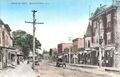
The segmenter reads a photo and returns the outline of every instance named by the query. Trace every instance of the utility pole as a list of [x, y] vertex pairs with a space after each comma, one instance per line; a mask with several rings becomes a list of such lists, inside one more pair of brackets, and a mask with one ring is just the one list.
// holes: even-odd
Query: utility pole
[[100, 69], [102, 66], [102, 44], [103, 40], [101, 36], [100, 37], [101, 32], [100, 25], [100, 20], [98, 20], [99, 32], [99, 65]]
[[[71, 46], [69, 49], [69, 65], [71, 62]], [[71, 41], [71, 37], [67, 37], [70, 39], [68, 39], [70, 43]]]
[[117, 13], [116, 14], [115, 21], [117, 21], [117, 23], [115, 25], [115, 31], [114, 29], [115, 33], [115, 46], [114, 59], [114, 67], [118, 68], [119, 70], [120, 68], [120, 0], [116, 0], [115, 6], [117, 7], [116, 11]]
[[24, 23], [29, 23], [33, 24], [33, 63], [32, 67], [34, 70], [35, 64], [35, 32], [36, 28], [35, 25], [38, 24], [45, 24], [42, 22], [38, 23], [40, 22], [36, 22], [35, 14], [37, 11], [36, 10], [32, 10], [33, 14], [33, 22], [24, 21], [26, 22]]

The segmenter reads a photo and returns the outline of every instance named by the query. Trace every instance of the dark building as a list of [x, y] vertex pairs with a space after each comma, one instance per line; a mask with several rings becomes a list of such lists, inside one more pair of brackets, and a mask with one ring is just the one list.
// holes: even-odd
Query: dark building
[[[116, 44], [117, 44], [116, 40], [117, 34], [116, 35], [117, 30], [116, 27], [120, 24], [116, 24], [119, 23], [118, 17], [120, 17], [120, 12], [119, 10], [120, 6], [114, 5], [112, 5], [108, 7], [100, 5], [100, 8], [99, 6], [90, 18], [89, 21], [90, 21], [88, 27], [87, 31], [85, 32], [89, 32], [91, 33], [86, 33], [85, 44], [86, 48], [88, 48], [92, 51], [90, 52], [91, 56], [91, 64], [93, 64], [98, 65], [100, 60], [102, 62], [102, 66], [106, 66], [111, 67], [115, 64], [115, 55], [114, 57], [116, 50]], [[90, 40], [90, 45], [88, 41], [88, 40]], [[90, 37], [89, 38], [89, 39], [86, 38]], [[89, 34], [90, 36], [87, 35]]]

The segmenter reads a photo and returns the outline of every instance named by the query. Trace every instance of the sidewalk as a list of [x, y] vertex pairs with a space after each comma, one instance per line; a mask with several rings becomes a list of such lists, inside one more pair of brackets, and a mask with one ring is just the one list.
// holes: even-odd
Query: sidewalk
[[13, 69], [11, 68], [10, 70], [10, 68], [0, 71], [0, 77], [37, 77], [37, 75], [33, 70], [31, 67], [31, 65], [26, 63], [26, 61], [24, 62], [19, 65], [18, 65]]
[[[70, 66], [85, 68], [91, 69], [95, 69], [102, 70], [109, 72], [112, 72], [120, 74], [120, 69], [112, 67], [102, 67], [100, 68], [99, 66], [95, 65], [82, 64], [73, 64], [65, 63]], [[55, 62], [51, 62], [55, 64], [57, 63]]]
[[[120, 77], [120, 74], [112, 72], [109, 72], [104, 69], [108, 69], [106, 68], [101, 67], [103, 68], [99, 68], [99, 66], [92, 65], [78, 64], [70, 64], [66, 63], [66, 65], [67, 65], [65, 69], [76, 71], [82, 72], [95, 75], [106, 75], [102, 77]], [[50, 62], [52, 63], [48, 63], [49, 65], [54, 66], [55, 66], [56, 63], [54, 62]]]
[[71, 66], [86, 68], [94, 69], [98, 69], [103, 70], [110, 72], [119, 73], [120, 75], [120, 69], [119, 69], [112, 67], [103, 67], [99, 68], [101, 67], [94, 65], [81, 64], [80, 64], [67, 64]]

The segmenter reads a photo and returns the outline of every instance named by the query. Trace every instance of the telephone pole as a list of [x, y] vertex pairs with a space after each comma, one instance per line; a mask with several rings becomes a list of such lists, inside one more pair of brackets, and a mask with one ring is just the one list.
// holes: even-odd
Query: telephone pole
[[[69, 47], [69, 55], [68, 53], [69, 57], [69, 65], [71, 62], [71, 47]], [[67, 37], [69, 38], [68, 41], [71, 42], [71, 37]]]
[[31, 22], [25, 21], [25, 23], [29, 23], [33, 24], [33, 63], [32, 67], [34, 70], [35, 64], [35, 33], [36, 29], [35, 25], [38, 24], [45, 24], [42, 22], [36, 22], [35, 14], [37, 11], [36, 10], [32, 10], [33, 14], [33, 21]]

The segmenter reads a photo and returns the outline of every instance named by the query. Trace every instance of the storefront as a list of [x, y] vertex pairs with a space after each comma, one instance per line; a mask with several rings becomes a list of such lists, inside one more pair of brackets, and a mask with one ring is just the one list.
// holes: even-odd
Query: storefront
[[6, 68], [7, 66], [12, 65], [16, 65], [16, 63], [17, 61], [16, 62], [17, 56], [17, 52], [16, 54], [17, 51], [15, 49], [11, 48], [4, 47], [0, 47], [0, 69]]
[[111, 67], [113, 66], [114, 60], [114, 55], [115, 47], [113, 46], [106, 46], [105, 48], [104, 59], [103, 64], [104, 62], [104, 66]]
[[6, 57], [7, 53], [6, 48], [4, 47], [0, 47], [0, 69], [2, 69], [6, 67], [7, 65], [7, 55]]

